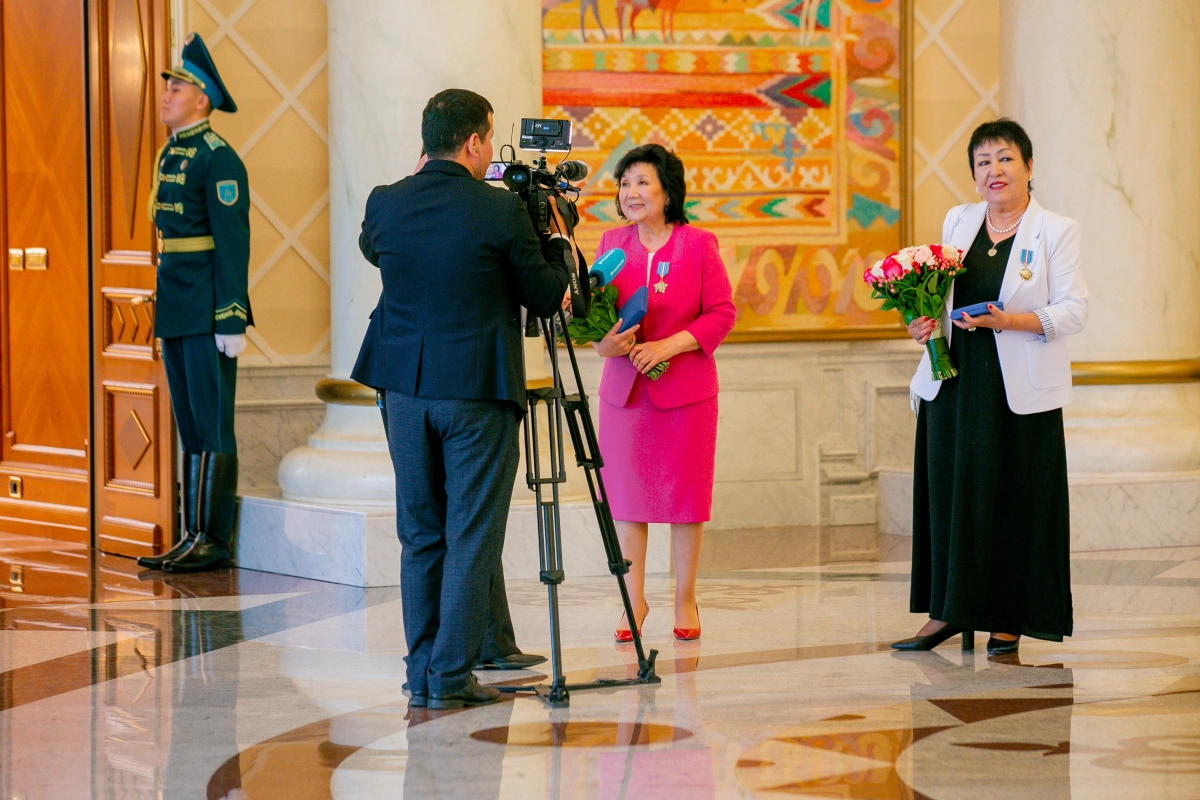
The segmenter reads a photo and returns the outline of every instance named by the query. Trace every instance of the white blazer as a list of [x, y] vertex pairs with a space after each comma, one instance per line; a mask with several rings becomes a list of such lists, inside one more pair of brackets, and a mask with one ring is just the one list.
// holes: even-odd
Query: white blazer
[[[1036, 313], [1043, 324], [1044, 336], [1021, 331], [994, 331], [1009, 408], [1016, 414], [1029, 414], [1060, 408], [1072, 402], [1071, 365], [1064, 337], [1080, 332], [1086, 324], [1088, 294], [1081, 268], [1081, 234], [1078, 222], [1045, 210], [1032, 198], [1016, 233], [999, 295], [1006, 313]], [[941, 242], [952, 244], [966, 254], [984, 222], [986, 202], [953, 207], [946, 215]], [[926, 351], [909, 386], [914, 394], [930, 402], [937, 396], [941, 382], [932, 379], [929, 356]], [[947, 344], [955, 331], [948, 315], [953, 306], [953, 285], [941, 317]], [[1021, 252], [1032, 252], [1032, 264], [1022, 264]], [[1034, 274], [1027, 281], [1019, 274], [1024, 267]]]

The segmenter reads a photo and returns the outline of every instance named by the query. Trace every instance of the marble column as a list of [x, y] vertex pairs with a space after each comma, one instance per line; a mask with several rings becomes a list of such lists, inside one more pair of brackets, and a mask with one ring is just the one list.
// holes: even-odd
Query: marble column
[[1076, 387], [1076, 402], [1065, 411], [1076, 540], [1085, 537], [1085, 549], [1200, 542], [1200, 382], [1150, 383], [1149, 374], [1166, 369], [1186, 378], [1200, 356], [1200, 152], [1194, 139], [1200, 116], [1200, 3], [1185, 0], [1010, 0], [1001, 5], [1002, 110], [1027, 128], [1033, 143], [1036, 196], [1045, 208], [1078, 220], [1082, 226], [1084, 270], [1091, 296], [1089, 326], [1068, 342], [1077, 371], [1088, 362], [1107, 362], [1107, 374], [1133, 381], [1123, 385], [1085, 385]]
[[[470, 89], [486, 96], [495, 108], [496, 143], [508, 142], [510, 127], [522, 117], [541, 115], [541, 31], [539, 6], [526, 0], [328, 0], [329, 28], [331, 291], [331, 379], [348, 380], [381, 285], [378, 271], [366, 262], [358, 250], [357, 241], [367, 197], [374, 186], [395, 182], [411, 172], [421, 150], [420, 119], [427, 100], [441, 90], [454, 87]], [[322, 393], [330, 400], [323, 423], [304, 446], [289, 453], [280, 465], [279, 480], [285, 500], [386, 508], [394, 505], [394, 481], [379, 415], [364, 393], [342, 383], [339, 391]]]

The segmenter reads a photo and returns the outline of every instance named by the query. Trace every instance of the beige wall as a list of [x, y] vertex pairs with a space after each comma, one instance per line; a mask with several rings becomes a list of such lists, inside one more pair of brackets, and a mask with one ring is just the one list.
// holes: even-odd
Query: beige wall
[[[329, 363], [329, 268], [326, 36], [327, 10], [323, 0], [181, 0], [184, 30], [197, 30], [205, 38], [241, 111], [233, 116], [216, 112], [213, 126], [235, 146], [245, 161], [250, 175], [252, 203], [251, 299], [258, 325], [250, 331], [251, 345], [243, 361], [248, 366], [316, 365]], [[942, 218], [950, 206], [975, 199], [965, 157], [965, 145], [974, 126], [999, 114], [999, 0], [913, 0], [914, 67], [913, 188], [915, 242], [938, 241]]]
[[183, 30], [199, 32], [208, 45], [224, 81], [240, 108], [237, 114], [214, 113], [213, 126], [240, 153], [248, 170], [252, 202], [251, 231], [250, 297], [257, 325], [248, 331], [251, 343], [242, 361], [246, 366], [291, 366], [329, 363], [329, 287], [327, 14], [325, 2], [313, 0], [182, 0]]
[[999, 32], [1000, 0], [913, 0], [913, 173], [914, 237], [916, 243], [940, 242], [942, 220], [950, 206], [977, 200], [965, 152], [971, 133], [979, 123], [999, 117]]

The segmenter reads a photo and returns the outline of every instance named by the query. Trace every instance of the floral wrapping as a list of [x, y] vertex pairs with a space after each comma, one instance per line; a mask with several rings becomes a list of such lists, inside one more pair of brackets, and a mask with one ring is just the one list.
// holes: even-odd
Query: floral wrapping
[[954, 278], [965, 270], [962, 263], [963, 253], [956, 247], [946, 244], [933, 244], [904, 248], [878, 262], [863, 274], [864, 280], [873, 288], [873, 297], [883, 300], [882, 310], [898, 309], [907, 325], [919, 317], [926, 317], [934, 321], [934, 329], [926, 345], [930, 358], [933, 379], [940, 381], [955, 377], [958, 373], [952, 364], [948, 345], [941, 323], [942, 312]]

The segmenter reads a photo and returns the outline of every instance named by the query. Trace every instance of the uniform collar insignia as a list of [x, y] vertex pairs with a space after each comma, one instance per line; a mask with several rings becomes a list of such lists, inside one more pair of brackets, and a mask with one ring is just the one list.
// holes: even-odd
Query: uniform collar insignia
[[203, 133], [210, 130], [210, 122], [207, 118], [198, 122], [174, 132], [173, 136], [176, 140], [186, 138]]

